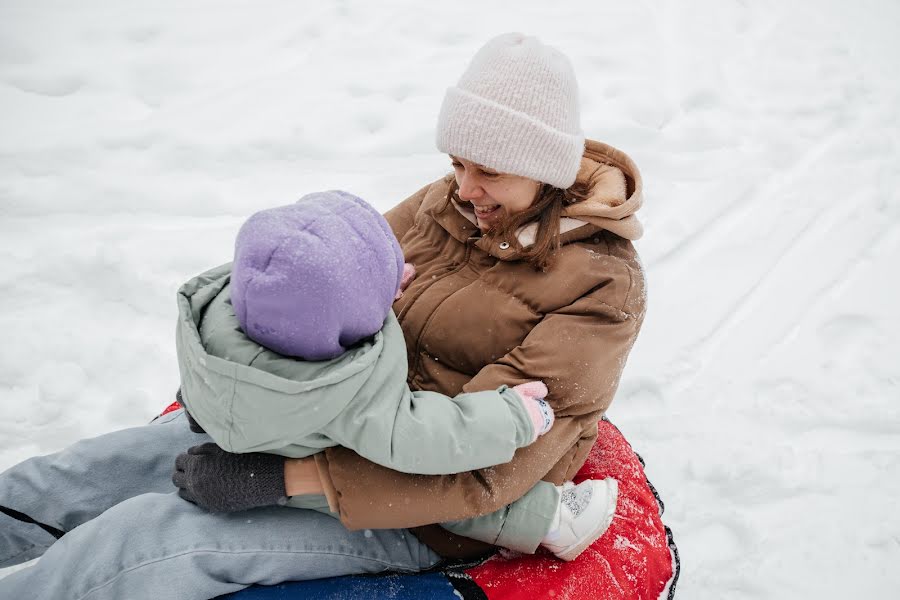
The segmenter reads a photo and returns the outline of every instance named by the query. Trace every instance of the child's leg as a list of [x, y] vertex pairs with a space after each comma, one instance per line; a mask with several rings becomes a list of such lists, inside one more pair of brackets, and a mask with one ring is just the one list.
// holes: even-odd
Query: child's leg
[[546, 482], [539, 482], [520, 499], [508, 506], [488, 515], [468, 520], [443, 523], [443, 527], [454, 533], [524, 553], [534, 553], [538, 546], [542, 545], [563, 560], [572, 560], [604, 533], [610, 524], [616, 504], [618, 491], [616, 481], [612, 479], [600, 480], [587, 480], [577, 485], [567, 481], [562, 487]]
[[561, 488], [560, 509], [558, 515], [541, 545], [563, 560], [573, 560], [595, 541], [600, 538], [610, 525], [617, 504], [618, 490], [617, 481], [611, 478], [601, 480], [586, 480], [577, 485], [572, 482], [565, 482]]
[[80, 441], [57, 453], [27, 460], [0, 474], [0, 506], [6, 509], [0, 513], [0, 568], [15, 565], [41, 555], [59, 536], [92, 519], [125, 499], [148, 492], [170, 492], [175, 489], [171, 481], [175, 457], [189, 447], [209, 440], [208, 436], [191, 432], [182, 411], [176, 411], [159, 418], [152, 424], [119, 431]]
[[550, 530], [559, 509], [560, 501], [560, 489], [551, 483], [540, 481], [521, 498], [513, 503], [493, 513], [470, 519], [441, 523], [442, 527], [456, 534], [513, 550], [529, 554], [534, 553]]

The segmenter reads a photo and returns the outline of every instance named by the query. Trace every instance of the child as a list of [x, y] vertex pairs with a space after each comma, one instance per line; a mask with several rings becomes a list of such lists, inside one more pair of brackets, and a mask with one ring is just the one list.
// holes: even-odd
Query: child
[[[410, 390], [407, 383], [407, 356], [403, 332], [391, 309], [405, 275], [402, 252], [386, 221], [372, 206], [346, 192], [334, 191], [308, 195], [295, 204], [255, 213], [237, 234], [234, 262], [194, 278], [179, 290], [177, 339], [183, 402], [190, 414], [224, 451], [239, 453], [269, 453], [290, 457], [306, 457], [331, 446], [342, 445], [388, 468], [409, 473], [452, 474], [508, 462], [518, 448], [530, 445], [553, 425], [553, 412], [543, 400], [547, 389], [540, 381], [449, 397], [434, 392]], [[557, 486], [542, 481], [509, 507], [483, 517], [443, 524], [449, 531], [530, 554], [541, 544], [566, 561], [574, 558], [603, 533], [611, 520], [617, 493], [616, 481], [610, 479]], [[222, 451], [209, 443], [181, 456], [173, 479], [185, 498], [216, 508], [196, 485], [195, 457]], [[283, 474], [275, 464], [272, 474], [280, 503], [329, 512], [323, 499], [304, 496], [284, 499]]]

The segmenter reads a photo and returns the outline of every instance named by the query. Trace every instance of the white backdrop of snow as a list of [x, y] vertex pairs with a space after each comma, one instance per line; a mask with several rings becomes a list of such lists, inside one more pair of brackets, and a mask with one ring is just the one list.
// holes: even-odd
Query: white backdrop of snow
[[7, 0], [0, 5], [0, 324], [6, 342], [0, 345], [0, 468], [113, 429], [143, 424], [170, 402], [178, 381], [173, 337], [176, 287], [187, 277], [229, 259], [235, 229], [251, 211], [292, 201], [309, 191], [343, 187], [386, 209], [448, 170], [448, 160], [433, 149], [433, 131], [440, 100], [480, 44], [497, 33], [516, 29], [538, 35], [571, 56], [580, 80], [585, 132], [630, 152], [642, 169], [647, 187], [644, 239], [638, 243], [649, 275], [649, 313], [610, 415], [648, 462], [648, 473], [662, 495], [685, 563], [678, 595], [694, 599], [886, 597], [898, 593], [900, 552], [900, 379], [897, 263], [900, 258], [900, 95], [896, 67], [900, 49], [900, 4], [889, 2], [596, 2], [488, 4], [476, 2], [132, 2]]

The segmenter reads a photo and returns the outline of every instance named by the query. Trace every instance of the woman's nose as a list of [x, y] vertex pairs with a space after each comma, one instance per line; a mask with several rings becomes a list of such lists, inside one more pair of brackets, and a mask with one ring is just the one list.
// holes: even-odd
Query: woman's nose
[[466, 200], [470, 200], [480, 198], [485, 193], [478, 180], [478, 179], [467, 174], [463, 174], [458, 181], [458, 194], [461, 199]]

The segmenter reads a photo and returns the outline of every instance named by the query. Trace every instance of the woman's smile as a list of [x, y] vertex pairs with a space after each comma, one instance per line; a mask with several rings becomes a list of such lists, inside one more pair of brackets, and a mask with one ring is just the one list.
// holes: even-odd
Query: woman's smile
[[530, 207], [537, 196], [540, 185], [537, 181], [521, 176], [497, 172], [484, 166], [451, 154], [450, 158], [454, 171], [460, 200], [470, 203], [475, 213], [478, 227], [483, 231], [489, 230], [497, 225], [503, 217], [516, 214]]
[[480, 219], [489, 219], [493, 216], [499, 216], [499, 210], [502, 206], [498, 204], [482, 205], [478, 205], [472, 204], [476, 215]]

